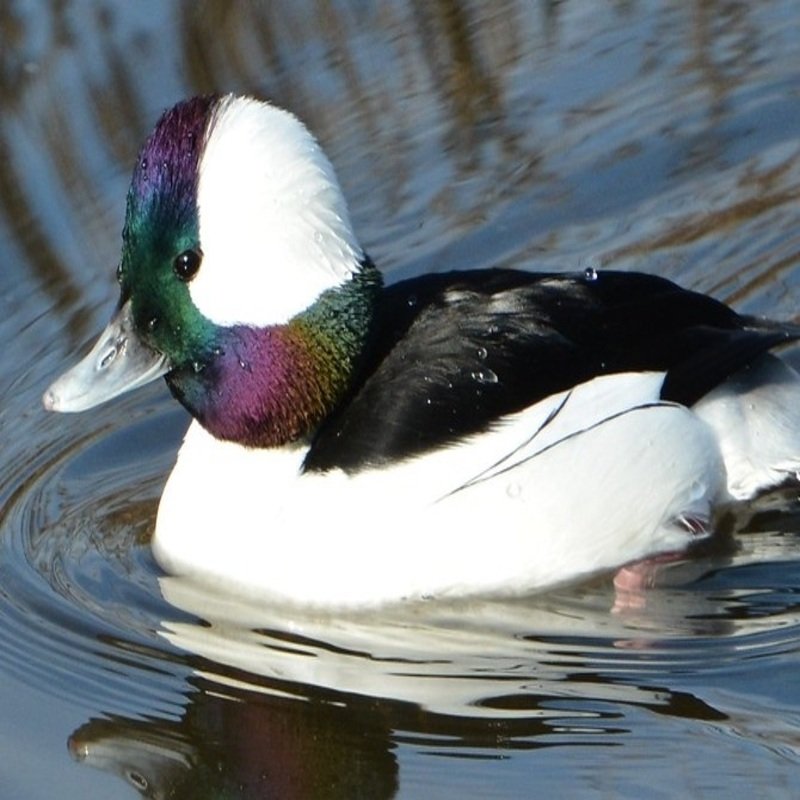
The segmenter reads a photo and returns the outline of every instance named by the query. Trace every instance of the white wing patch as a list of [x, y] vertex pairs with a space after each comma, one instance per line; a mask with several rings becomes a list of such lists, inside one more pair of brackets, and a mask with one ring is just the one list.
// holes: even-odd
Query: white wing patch
[[[595, 427], [631, 411], [657, 405], [673, 406], [658, 399], [664, 376], [663, 372], [619, 374], [599, 377], [548, 398], [526, 410], [503, 420], [500, 425], [523, 425], [530, 433], [519, 439], [513, 448], [452, 491], [461, 491], [479, 483], [510, 472], [545, 451]], [[469, 440], [468, 446], [474, 447], [480, 435]]]

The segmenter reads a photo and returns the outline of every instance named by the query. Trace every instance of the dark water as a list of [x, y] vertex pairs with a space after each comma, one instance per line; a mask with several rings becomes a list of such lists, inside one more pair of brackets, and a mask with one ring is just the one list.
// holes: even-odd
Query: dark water
[[606, 266], [653, 271], [728, 301], [747, 312], [794, 319], [800, 302], [800, 9], [795, 0], [662, 2], [300, 2], [237, 4], [222, 2], [12, 2], [0, 5], [0, 504], [0, 798], [250, 798], [791, 797], [800, 795], [800, 511], [795, 497], [771, 498], [734, 546], [679, 569], [637, 609], [613, 610], [612, 591], [604, 582], [525, 601], [416, 607], [362, 618], [328, 619], [238, 607], [159, 576], [146, 546], [157, 502], [187, 420], [158, 385], [84, 416], [57, 417], [43, 413], [38, 398], [49, 381], [103, 325], [115, 300], [115, 267], [128, 177], [138, 147], [162, 109], [186, 95], [213, 90], [255, 91], [293, 109], [316, 131], [339, 171], [362, 240], [379, 265], [394, 274], [493, 265], [564, 269]]

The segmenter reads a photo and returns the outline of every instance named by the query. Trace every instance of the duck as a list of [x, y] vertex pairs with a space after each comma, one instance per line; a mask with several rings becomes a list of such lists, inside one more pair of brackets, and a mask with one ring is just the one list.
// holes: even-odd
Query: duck
[[161, 116], [137, 158], [128, 192], [117, 277], [120, 295], [113, 317], [88, 354], [47, 388], [42, 401], [50, 411], [81, 412], [161, 377], [192, 419], [162, 493], [151, 543], [154, 557], [166, 573], [261, 602], [337, 610], [470, 596], [523, 596], [664, 560], [688, 557], [698, 544], [711, 538], [726, 511], [797, 478], [800, 462], [800, 375], [774, 351], [800, 338], [800, 326], [739, 314], [724, 303], [652, 274], [605, 269], [547, 272], [502, 268], [433, 272], [394, 282], [386, 281], [357, 239], [334, 168], [309, 130], [290, 112], [259, 98], [229, 94], [184, 99]]

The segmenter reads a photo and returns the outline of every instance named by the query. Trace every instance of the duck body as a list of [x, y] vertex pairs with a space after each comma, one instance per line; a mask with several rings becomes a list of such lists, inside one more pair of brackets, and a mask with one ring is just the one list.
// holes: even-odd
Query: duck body
[[44, 405], [54, 410], [80, 410], [161, 375], [194, 418], [164, 491], [153, 540], [154, 553], [165, 570], [256, 597], [322, 607], [358, 607], [423, 597], [525, 593], [580, 579], [661, 554], [683, 553], [712, 533], [718, 511], [792, 478], [800, 465], [800, 377], [770, 350], [800, 337], [796, 326], [740, 316], [723, 304], [652, 275], [593, 270], [575, 274], [488, 270], [425, 275], [383, 288], [382, 277], [355, 239], [332, 167], [295, 117], [264, 103], [232, 96], [189, 100], [164, 115], [143, 151], [129, 193], [117, 315], [87, 358], [50, 387]]

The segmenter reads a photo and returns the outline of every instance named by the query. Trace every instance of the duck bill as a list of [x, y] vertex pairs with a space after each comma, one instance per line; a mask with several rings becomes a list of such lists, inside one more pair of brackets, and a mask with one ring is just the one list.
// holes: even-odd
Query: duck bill
[[166, 374], [172, 368], [167, 357], [145, 345], [137, 335], [133, 323], [130, 300], [119, 310], [102, 333], [93, 348], [80, 362], [58, 378], [48, 389], [42, 398], [46, 410], [62, 412], [78, 412], [92, 408], [123, 393], [146, 384]]

